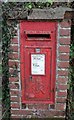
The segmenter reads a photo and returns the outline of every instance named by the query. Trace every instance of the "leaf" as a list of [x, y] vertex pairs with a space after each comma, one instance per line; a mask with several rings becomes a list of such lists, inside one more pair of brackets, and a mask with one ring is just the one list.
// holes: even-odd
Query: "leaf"
[[31, 9], [32, 8], [32, 4], [29, 4], [28, 7], [29, 8]]
[[48, 1], [51, 5], [54, 1], [55, 0], [48, 0]]

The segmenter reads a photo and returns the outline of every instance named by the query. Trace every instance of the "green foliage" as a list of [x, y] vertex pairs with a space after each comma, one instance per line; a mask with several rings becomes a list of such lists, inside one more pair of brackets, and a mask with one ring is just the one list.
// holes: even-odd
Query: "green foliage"
[[69, 82], [69, 103], [70, 113], [69, 118], [70, 120], [74, 120], [74, 26], [73, 24], [71, 31], [71, 39], [70, 52], [70, 69]]
[[54, 0], [49, 0], [47, 1], [51, 4], [53, 4]]
[[3, 17], [2, 15], [3, 18], [2, 23], [2, 27], [1, 25], [2, 29], [2, 59], [3, 57], [2, 64], [2, 72], [3, 76], [2, 83], [2, 99], [3, 113], [3, 120], [4, 118], [8, 120], [10, 117], [10, 103], [9, 88], [9, 70], [8, 61], [9, 57], [8, 59], [8, 54], [10, 50], [9, 48], [10, 46], [10, 39], [14, 36], [13, 33], [13, 29], [14, 25], [12, 28], [10, 23], [9, 25], [7, 20], [8, 16], [8, 12], [11, 7], [11, 6], [8, 2], [8, 5], [4, 3], [2, 5], [3, 15], [2, 13]]
[[72, 35], [71, 40], [70, 53], [70, 75], [71, 85], [70, 89], [72, 89], [73, 91], [74, 87], [74, 26], [72, 26], [71, 33]]
[[[3, 108], [3, 114], [6, 110], [7, 109], [9, 108], [9, 92], [8, 83], [9, 85], [8, 78], [9, 73], [8, 70], [9, 70], [8, 65], [8, 54], [9, 48], [8, 50], [9, 46], [9, 43], [8, 45], [10, 37], [8, 34], [9, 32], [5, 18], [4, 18], [2, 22], [2, 45], [3, 55], [2, 68], [3, 77], [2, 84], [3, 84], [2, 91], [2, 98], [3, 106], [4, 110]], [[7, 113], [6, 118], [9, 118], [9, 114], [8, 115]]]

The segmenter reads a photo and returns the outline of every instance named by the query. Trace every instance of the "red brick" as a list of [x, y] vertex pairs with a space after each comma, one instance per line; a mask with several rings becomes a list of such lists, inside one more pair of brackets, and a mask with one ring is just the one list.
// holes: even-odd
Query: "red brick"
[[70, 43], [70, 38], [60, 38], [60, 44], [67, 45], [71, 44]]
[[[55, 111], [56, 110], [50, 111], [47, 110], [43, 111], [39, 111], [41, 116], [43, 117], [41, 118], [45, 118], [45, 115], [47, 119], [48, 118], [52, 119], [54, 115], [55, 116], [59, 116], [57, 117], [61, 116], [64, 117], [65, 114], [66, 113], [60, 110], [59, 112], [59, 110]], [[60, 119], [59, 118], [59, 120], [60, 120]], [[63, 119], [63, 120], [64, 120], [65, 119]]]
[[28, 115], [32, 114], [32, 111], [28, 110], [11, 110], [11, 113], [17, 115]]
[[12, 40], [11, 38], [11, 44], [18, 44], [18, 39], [17, 38], [13, 38]]
[[64, 104], [62, 103], [58, 104], [56, 104], [56, 110], [59, 110], [64, 111]]
[[56, 98], [56, 102], [59, 103], [66, 103], [66, 99], [64, 98]]
[[17, 115], [12, 115], [11, 113], [11, 120], [20, 120], [21, 116]]
[[19, 87], [18, 83], [13, 83], [9, 85], [10, 87], [10, 89], [19, 89]]
[[68, 29], [60, 29], [60, 36], [70, 36], [70, 30]]
[[58, 82], [61, 84], [66, 84], [68, 80], [68, 78], [66, 78], [58, 77]]
[[70, 47], [68, 46], [59, 46], [59, 52], [64, 53], [69, 53], [70, 51]]
[[[60, 116], [63, 116], [61, 117], [61, 120], [65, 120], [65, 112], [64, 111], [59, 111], [59, 110], [55, 111], [55, 116], [59, 116], [59, 118], [60, 118]], [[60, 119], [59, 120], [60, 120]]]
[[16, 91], [14, 90], [10, 90], [11, 97], [12, 96], [19, 96], [19, 91], [18, 90]]
[[18, 82], [19, 81], [18, 77], [10, 77], [9, 80], [11, 82]]
[[10, 75], [13, 76], [18, 76], [18, 71], [14, 68], [10, 68], [9, 71]]
[[9, 61], [9, 67], [13, 67], [15, 70], [18, 65], [18, 61], [16, 61], [12, 60], [14, 61]]
[[[64, 119], [65, 113], [64, 111], [59, 111], [58, 109], [57, 111], [48, 111], [48, 110], [45, 110], [45, 111], [38, 111], [38, 114], [40, 114], [40, 117], [45, 118], [46, 117], [46, 118], [53, 118], [53, 116], [62, 116], [61, 120], [66, 120]], [[14, 115], [15, 116], [16, 115], [16, 116], [19, 116], [19, 118], [25, 117], [24, 118], [28, 117], [28, 115], [31, 115], [32, 116], [33, 115], [33, 112], [29, 110], [27, 111], [27, 110], [25, 111], [25, 110], [21, 110], [21, 112], [19, 110], [11, 110], [11, 112], [12, 114], [11, 114], [11, 117]], [[13, 118], [16, 118], [16, 117], [13, 117]], [[22, 116], [22, 115], [24, 115]], [[33, 116], [33, 117], [35, 117]], [[22, 112], [22, 113], [21, 112]]]
[[67, 90], [68, 86], [66, 85], [58, 85], [58, 89], [61, 90]]
[[63, 92], [57, 92], [57, 96], [60, 97], [66, 97], [67, 96], [67, 92], [65, 91]]
[[68, 71], [64, 70], [59, 70], [58, 73], [59, 76], [68, 76]]
[[66, 52], [66, 54], [61, 54], [59, 55], [59, 59], [63, 61], [69, 61], [69, 56]]
[[14, 73], [14, 69], [9, 69], [9, 73], [12, 75]]
[[9, 55], [9, 59], [18, 59], [18, 53], [10, 53]]
[[64, 61], [60, 62], [59, 61], [58, 66], [60, 68], [68, 68], [69, 66], [69, 62], [62, 62]]
[[19, 97], [18, 96], [16, 97], [12, 97], [10, 96], [11, 103], [12, 102], [19, 102]]
[[34, 108], [39, 110], [40, 109], [48, 109], [48, 104], [30, 104], [28, 105], [29, 109], [33, 109]]
[[11, 103], [11, 108], [18, 108], [19, 110], [20, 106], [19, 103]]
[[14, 52], [18, 52], [18, 45], [16, 46], [10, 46], [11, 51]]
[[60, 22], [60, 26], [63, 28], [69, 28], [71, 26], [71, 22], [63, 21], [64, 22]]

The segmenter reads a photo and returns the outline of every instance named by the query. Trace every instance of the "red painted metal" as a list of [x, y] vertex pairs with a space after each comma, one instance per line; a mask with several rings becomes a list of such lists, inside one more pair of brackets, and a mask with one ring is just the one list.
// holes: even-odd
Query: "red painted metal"
[[[20, 24], [20, 59], [21, 71], [22, 95], [22, 103], [48, 103], [53, 104], [55, 101], [55, 85], [56, 63], [56, 29], [57, 23], [55, 22], [41, 22], [25, 21], [21, 21]], [[38, 63], [38, 61], [40, 58], [40, 63]], [[39, 70], [36, 68], [40, 66]], [[33, 68], [33, 65], [35, 65], [35, 68]], [[41, 69], [41, 65], [42, 63], [42, 67]], [[37, 61], [35, 60], [38, 59]]]

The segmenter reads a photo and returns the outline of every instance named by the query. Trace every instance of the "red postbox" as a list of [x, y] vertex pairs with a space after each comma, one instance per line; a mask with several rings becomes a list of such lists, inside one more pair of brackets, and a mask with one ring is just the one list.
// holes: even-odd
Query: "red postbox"
[[21, 68], [21, 72], [22, 94], [22, 103], [48, 103], [53, 104], [55, 100], [55, 81], [56, 63], [56, 22], [45, 22], [35, 21], [37, 22], [31, 21], [21, 21], [20, 24], [20, 54]]

